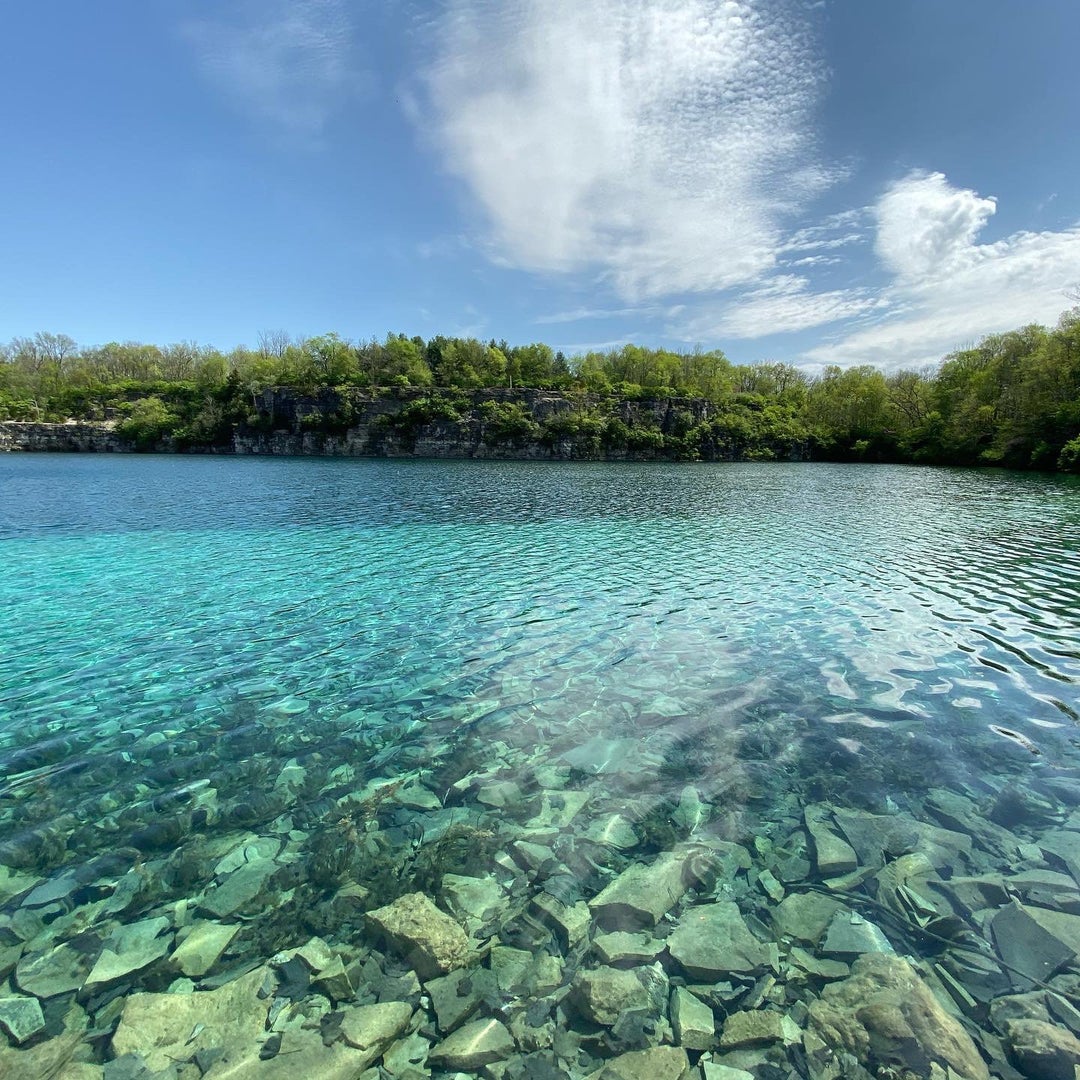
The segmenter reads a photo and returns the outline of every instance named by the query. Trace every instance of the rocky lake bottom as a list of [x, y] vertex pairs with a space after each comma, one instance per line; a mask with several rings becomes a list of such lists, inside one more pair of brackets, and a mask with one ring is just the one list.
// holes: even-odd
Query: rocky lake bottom
[[1073, 1079], [1080, 1059], [1080, 485], [1066, 479], [946, 470], [798, 465], [700, 467], [100, 458], [75, 455], [0, 460], [0, 1077], [122, 1080], [223, 1078], [721, 1080]]

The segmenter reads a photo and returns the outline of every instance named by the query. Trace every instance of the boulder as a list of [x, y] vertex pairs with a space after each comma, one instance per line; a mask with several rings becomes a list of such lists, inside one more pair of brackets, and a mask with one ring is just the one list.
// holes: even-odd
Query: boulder
[[367, 913], [368, 922], [384, 936], [403, 954], [423, 981], [467, 965], [470, 958], [469, 940], [461, 926], [437, 908], [427, 896], [418, 891], [401, 897], [390, 904]]
[[689, 882], [686, 870], [687, 854], [678, 852], [666, 852], [650, 863], [633, 863], [595, 897], [589, 903], [589, 908], [601, 924], [616, 929], [640, 929], [654, 926], [664, 914], [672, 908], [687, 891]]
[[1075, 1069], [1080, 1066], [1080, 1040], [1063, 1027], [1042, 1021], [1030, 1019], [1010, 1020], [1004, 1025], [1011, 1059], [1017, 1068], [1030, 1080], [1074, 1080]]
[[482, 1019], [466, 1025], [446, 1038], [432, 1049], [428, 1057], [430, 1063], [452, 1070], [475, 1071], [486, 1065], [507, 1059], [515, 1052], [515, 1043], [507, 1028], [497, 1019]]
[[719, 982], [727, 972], [749, 972], [768, 966], [776, 961], [776, 947], [761, 943], [749, 931], [736, 904], [732, 902], [721, 902], [691, 908], [682, 917], [677, 927], [667, 941], [671, 955], [691, 978], [709, 982]]
[[960, 1023], [946, 1012], [907, 960], [890, 954], [872, 953], [855, 960], [850, 978], [825, 986], [821, 998], [809, 1005], [810, 1026], [828, 1047], [853, 1054], [868, 1071], [891, 1068], [906, 1069], [918, 1076], [929, 1076], [933, 1065], [950, 1068], [965, 1080], [989, 1080], [988, 1068]]
[[572, 984], [570, 999], [575, 1008], [587, 1019], [595, 1023], [609, 1027], [615, 1024], [621, 1014], [626, 1011], [649, 1010], [651, 1002], [645, 983], [631, 970], [605, 968], [577, 972]]

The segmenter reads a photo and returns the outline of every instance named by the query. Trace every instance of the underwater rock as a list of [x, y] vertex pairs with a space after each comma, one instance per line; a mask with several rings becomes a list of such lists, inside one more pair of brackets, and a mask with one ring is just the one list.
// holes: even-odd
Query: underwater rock
[[1032, 980], [1045, 980], [1080, 953], [1080, 916], [1022, 905], [1014, 902], [996, 912], [991, 923], [995, 944], [1004, 962]]
[[172, 933], [159, 936], [170, 924], [166, 917], [158, 917], [118, 927], [105, 942], [103, 950], [89, 974], [84, 985], [88, 989], [114, 981], [147, 967], [167, 954], [174, 939]]
[[630, 822], [619, 813], [607, 815], [594, 819], [584, 833], [585, 838], [603, 846], [626, 850], [636, 847], [640, 841]]
[[672, 994], [670, 1006], [670, 1017], [677, 1044], [688, 1049], [697, 1050], [706, 1050], [713, 1046], [716, 1040], [715, 1019], [711, 1008], [683, 987], [677, 987]]
[[666, 947], [666, 943], [644, 932], [636, 933], [617, 931], [612, 933], [596, 935], [592, 943], [593, 952], [607, 965], [631, 963], [635, 965], [648, 964], [655, 960]]
[[515, 1047], [513, 1039], [506, 1027], [497, 1019], [482, 1019], [469, 1024], [449, 1036], [431, 1050], [428, 1061], [450, 1069], [472, 1071], [492, 1063], [504, 1060], [513, 1054]]
[[583, 901], [567, 904], [546, 892], [541, 892], [532, 900], [532, 907], [545, 923], [552, 928], [562, 947], [565, 951], [571, 950], [587, 936], [591, 923], [591, 917], [588, 905]]
[[236, 1069], [236, 1075], [243, 1075], [242, 1068], [248, 1068], [256, 1075], [270, 1001], [258, 996], [267, 974], [266, 968], [259, 968], [215, 990], [188, 994], [136, 993], [126, 999], [111, 1045], [113, 1054], [140, 1053], [151, 1071], [167, 1070], [173, 1061], [188, 1061], [201, 1050], [224, 1048], [222, 1063]]
[[606, 968], [578, 971], [571, 985], [570, 1001], [583, 1017], [595, 1023], [609, 1027], [615, 1024], [621, 1014], [627, 1011], [646, 1011], [650, 1009], [651, 999], [646, 984], [634, 970]]
[[1005, 1030], [1010, 1058], [1029, 1080], [1074, 1080], [1076, 1066], [1080, 1066], [1080, 1041], [1070, 1032], [1057, 1025], [1034, 1019], [1021, 1019], [1006, 1021]]
[[870, 953], [894, 953], [893, 946], [878, 927], [855, 912], [842, 911], [837, 913], [830, 922], [821, 950], [825, 954], [835, 957], [853, 957]]
[[683, 914], [677, 927], [668, 940], [670, 954], [690, 977], [707, 982], [718, 982], [728, 973], [750, 972], [774, 963], [777, 955], [776, 946], [763, 944], [751, 934], [735, 902], [722, 902], [691, 908]]
[[[460, 968], [447, 975], [427, 982], [423, 987], [431, 999], [440, 1031], [445, 1036], [457, 1029], [476, 1012], [483, 1001], [498, 999], [499, 983], [494, 971], [484, 969], [468, 969]], [[527, 954], [531, 963], [531, 954]]]
[[219, 919], [227, 918], [259, 897], [269, 879], [279, 866], [272, 858], [260, 857], [246, 863], [231, 873], [218, 885], [207, 892], [198, 905], [205, 911]]
[[368, 922], [389, 940], [403, 954], [422, 980], [445, 974], [468, 963], [470, 958], [469, 939], [460, 925], [437, 908], [427, 896], [418, 891], [401, 897], [390, 904], [367, 913]]
[[413, 1012], [410, 1005], [400, 1002], [390, 1002], [379, 1004], [357, 1006], [344, 1010], [340, 1026], [341, 1036], [349, 1046], [362, 1051], [375, 1051], [364, 1066], [357, 1063], [357, 1067], [362, 1069], [379, 1057], [392, 1042], [408, 1028]]
[[690, 1071], [689, 1059], [684, 1049], [666, 1046], [660, 1046], [644, 1050], [625, 1053], [613, 1059], [597, 1072], [590, 1075], [589, 1080], [680, 1080]]
[[26, 996], [0, 996], [0, 1026], [15, 1044], [22, 1044], [45, 1029], [45, 1021], [39, 1001], [36, 997]]
[[173, 965], [185, 975], [194, 978], [202, 976], [216, 963], [239, 929], [238, 924], [223, 924], [211, 921], [201, 921], [194, 925], [173, 952], [170, 959]]
[[856, 869], [858, 862], [855, 850], [830, 827], [828, 808], [822, 805], [806, 807], [804, 811], [804, 821], [812, 842], [817, 871], [823, 878], [836, 877], [850, 872]]
[[721, 1049], [728, 1050], [762, 1046], [777, 1043], [791, 1044], [799, 1041], [800, 1032], [798, 1027], [788, 1016], [770, 1009], [757, 1009], [752, 1011], [740, 1011], [730, 1014], [725, 1021], [719, 1044]]
[[82, 988], [97, 956], [97, 948], [89, 955], [85, 954], [71, 944], [64, 943], [47, 952], [24, 955], [16, 966], [14, 978], [19, 988], [39, 998], [45, 999]]
[[791, 893], [770, 911], [775, 934], [809, 944], [816, 945], [837, 913], [846, 910], [841, 902], [818, 892]]
[[754, 1074], [743, 1069], [732, 1067], [714, 1062], [708, 1062], [702, 1061], [701, 1067], [704, 1080], [755, 1080]]
[[989, 1080], [989, 1071], [972, 1041], [957, 1020], [944, 1011], [934, 995], [907, 961], [894, 955], [874, 953], [856, 959], [850, 978], [824, 987], [821, 998], [811, 1003], [809, 1013], [812, 1030], [829, 1046], [852, 1054], [869, 1070], [892, 1068], [907, 1069], [919, 1076], [929, 1076], [933, 1064], [951, 1068], [966, 1080]]
[[447, 873], [443, 875], [441, 883], [442, 898], [450, 912], [463, 924], [468, 932], [472, 933], [496, 919], [505, 912], [508, 902], [505, 890], [493, 877], [479, 878]]
[[689, 889], [686, 870], [688, 856], [685, 852], [673, 851], [661, 854], [651, 864], [635, 863], [630, 866], [588, 903], [589, 908], [602, 925], [616, 929], [636, 929], [654, 926], [664, 914], [672, 908]]

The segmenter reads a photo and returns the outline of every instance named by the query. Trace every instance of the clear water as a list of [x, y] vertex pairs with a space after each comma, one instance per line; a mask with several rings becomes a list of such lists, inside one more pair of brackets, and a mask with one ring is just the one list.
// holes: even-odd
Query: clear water
[[[938, 787], [988, 799], [1003, 784], [1037, 785], [1045, 776], [1079, 776], [1080, 484], [1069, 478], [955, 470], [819, 465], [645, 465], [5, 455], [0, 462], [0, 861], [37, 881], [116, 850], [161, 868], [166, 901], [207, 887], [212, 870], [169, 876], [182, 851], [261, 831], [288, 814], [300, 856], [341, 819], [342, 800], [375, 784], [419, 780], [438, 795], [440, 809], [375, 808], [392, 861], [446, 828], [449, 814], [510, 828], [534, 815], [544, 767], [562, 769], [562, 783], [590, 792], [590, 815], [616, 810], [640, 821], [693, 783], [712, 809], [711, 829], [734, 841], [767, 835], [811, 801], [921, 817], [924, 793]], [[474, 800], [482, 778], [520, 780], [525, 802], [496, 812]], [[269, 951], [304, 939], [296, 921], [248, 946]], [[290, 761], [306, 770], [299, 790], [277, 781]]]

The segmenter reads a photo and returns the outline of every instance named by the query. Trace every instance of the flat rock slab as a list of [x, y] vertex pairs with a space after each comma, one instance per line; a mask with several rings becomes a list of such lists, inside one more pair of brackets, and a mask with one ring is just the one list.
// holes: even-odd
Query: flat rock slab
[[650, 1049], [623, 1054], [608, 1063], [589, 1080], [681, 1080], [689, 1071], [689, 1060], [685, 1050], [681, 1048], [663, 1046]]
[[[470, 969], [460, 968], [443, 977], [429, 981], [425, 985], [435, 1011], [440, 1031], [446, 1036], [458, 1028], [476, 1012], [482, 1001], [497, 999], [499, 985], [495, 972], [487, 969]], [[532, 961], [532, 953], [526, 953], [527, 960], [526, 969]]]
[[268, 880], [279, 866], [272, 858], [262, 858], [243, 865], [231, 873], [216, 887], [208, 891], [200, 902], [200, 908], [219, 919], [226, 918], [250, 904], [261, 894]]
[[104, 948], [84, 984], [88, 988], [115, 981], [147, 967], [167, 954], [172, 944], [172, 935], [163, 933], [171, 925], [165, 916], [137, 922], [120, 927], [106, 940]]
[[408, 1028], [413, 1011], [410, 1005], [400, 1002], [388, 1002], [345, 1009], [340, 1029], [342, 1037], [351, 1047], [364, 1051], [378, 1048], [378, 1057], [399, 1036]]
[[8, 996], [0, 998], [0, 1026], [16, 1044], [21, 1044], [34, 1036], [44, 1029], [45, 1022], [39, 1001], [36, 997], [26, 996]]
[[[1008, 964], [1030, 980], [1046, 980], [1060, 968], [1075, 957], [1080, 949], [1080, 917], [1037, 907], [1028, 907], [1014, 902], [996, 913], [991, 924], [994, 940], [1001, 958]], [[1027, 982], [1021, 981], [1021, 988], [1026, 988]]]
[[686, 871], [687, 854], [667, 851], [650, 864], [634, 863], [623, 872], [589, 903], [589, 907], [599, 922], [606, 926], [618, 929], [637, 929], [654, 926], [664, 914], [672, 908], [687, 891], [689, 883]]
[[252, 1076], [259, 1063], [259, 1050], [266, 1037], [265, 1026], [270, 1000], [257, 997], [267, 971], [259, 968], [215, 990], [189, 994], [137, 993], [127, 998], [112, 1040], [112, 1053], [118, 1057], [128, 1053], [140, 1053], [149, 1069], [156, 1072], [169, 1068], [173, 1062], [190, 1060], [199, 1050], [225, 1049], [225, 1057], [211, 1069], [210, 1076], [219, 1070], [224, 1074], [227, 1063], [238, 1070], [240, 1062], [252, 1061]]
[[15, 982], [21, 990], [43, 999], [80, 989], [84, 984], [97, 956], [97, 948], [89, 955], [69, 944], [65, 943], [57, 946], [48, 952], [26, 955], [21, 958], [15, 970]]
[[593, 938], [592, 947], [597, 956], [606, 964], [630, 964], [635, 965], [648, 964], [657, 958], [666, 947], [666, 942], [643, 932], [637, 933], [618, 931], [608, 934], [598, 934]]
[[798, 1041], [800, 1034], [798, 1027], [786, 1016], [778, 1012], [763, 1009], [736, 1012], [727, 1017], [720, 1040], [720, 1048], [726, 1050], [763, 1046], [775, 1043], [793, 1043]]
[[918, 1076], [929, 1076], [934, 1065], [941, 1069], [948, 1067], [967, 1080], [989, 1080], [988, 1069], [970, 1037], [956, 1019], [950, 1016], [907, 961], [892, 954], [868, 954], [855, 961], [850, 978], [825, 986], [821, 998], [810, 1004], [810, 1025], [819, 1038], [835, 1051], [851, 1052], [871, 1074], [886, 1068], [905, 1069]]
[[418, 892], [401, 897], [390, 904], [367, 913], [368, 923], [384, 936], [403, 954], [422, 980], [430, 979], [466, 965], [470, 958], [469, 939], [460, 925], [436, 907], [425, 894]]
[[877, 926], [853, 912], [841, 911], [834, 916], [829, 925], [820, 951], [831, 957], [854, 957], [869, 953], [893, 953], [894, 949], [881, 930]]
[[692, 1050], [705, 1050], [711, 1048], [716, 1042], [715, 1019], [711, 1008], [683, 987], [677, 987], [672, 994], [670, 1008], [671, 1021], [677, 1043], [682, 1047]]
[[767, 966], [775, 960], [776, 949], [760, 942], [750, 933], [735, 902], [722, 902], [692, 908], [685, 913], [667, 942], [671, 955], [691, 978], [709, 982], [720, 981], [725, 974], [733, 972], [750, 972]]
[[858, 858], [852, 846], [839, 836], [832, 824], [827, 808], [819, 805], [806, 807], [804, 811], [804, 822], [811, 839], [815, 855], [817, 872], [824, 877], [833, 877], [845, 874], [855, 870], [858, 864]]
[[787, 936], [804, 943], [815, 945], [820, 941], [833, 918], [839, 912], [846, 910], [841, 902], [817, 892], [797, 892], [785, 897], [772, 911], [771, 916], [775, 932], [781, 936]]
[[452, 1034], [434, 1047], [428, 1057], [430, 1063], [449, 1069], [470, 1071], [509, 1058], [515, 1051], [515, 1043], [510, 1033], [502, 1023], [495, 1019], [484, 1019], [468, 1024]]

